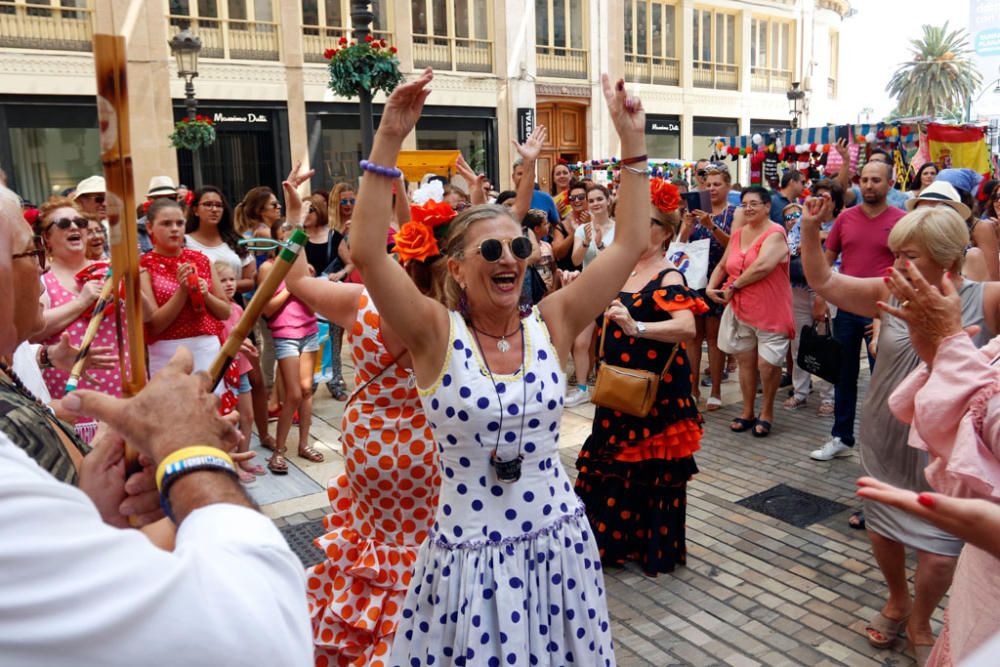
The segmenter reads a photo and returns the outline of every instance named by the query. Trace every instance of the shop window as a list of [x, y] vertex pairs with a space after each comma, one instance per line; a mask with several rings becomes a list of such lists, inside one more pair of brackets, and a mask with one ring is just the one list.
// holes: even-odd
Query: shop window
[[726, 137], [740, 135], [738, 123], [735, 119], [703, 118], [694, 118], [693, 123], [693, 152], [692, 159], [708, 158], [714, 153], [714, 141], [718, 136]]
[[647, 154], [653, 159], [680, 159], [680, 122], [678, 116], [647, 116], [646, 125], [646, 136]]
[[22, 127], [10, 127], [9, 132], [13, 179], [13, 185], [21, 196], [37, 205], [54, 195], [59, 194], [89, 176], [103, 173], [100, 156], [99, 132], [96, 128]]
[[586, 28], [586, 3], [582, 0], [535, 0], [536, 38], [536, 63], [538, 76], [579, 79], [586, 79], [588, 74]]
[[[326, 49], [335, 48], [341, 36], [352, 40], [353, 25], [350, 16], [350, 0], [302, 0], [304, 59], [309, 62], [325, 62], [323, 54]], [[392, 42], [388, 2], [372, 2], [370, 7], [374, 17], [369, 27], [374, 37]]]

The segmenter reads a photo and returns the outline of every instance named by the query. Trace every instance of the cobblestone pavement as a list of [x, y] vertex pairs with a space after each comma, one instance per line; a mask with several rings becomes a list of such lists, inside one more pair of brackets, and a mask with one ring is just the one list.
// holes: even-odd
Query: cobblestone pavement
[[[856, 455], [827, 462], [812, 462], [807, 453], [829, 439], [830, 419], [817, 417], [814, 404], [793, 412], [777, 407], [773, 433], [766, 439], [728, 432], [729, 420], [738, 414], [735, 379], [725, 384], [724, 409], [708, 414], [702, 448], [696, 457], [701, 472], [689, 486], [687, 526], [688, 564], [674, 573], [649, 579], [633, 566], [606, 571], [607, 592], [619, 666], [725, 665], [740, 666], [833, 665], [908, 667], [914, 664], [901, 639], [892, 650], [878, 651], [867, 644], [862, 628], [880, 610], [886, 588], [872, 557], [864, 532], [849, 529], [846, 518], [858, 505], [854, 498], [854, 483], [860, 473]], [[846, 505], [846, 509], [802, 529], [735, 503], [781, 483]], [[561, 456], [568, 472], [575, 477], [574, 461], [590, 427], [591, 405], [565, 412]], [[314, 522], [322, 517], [326, 507], [318, 507], [275, 518], [279, 527]], [[940, 631], [941, 609], [935, 615], [935, 632]]]

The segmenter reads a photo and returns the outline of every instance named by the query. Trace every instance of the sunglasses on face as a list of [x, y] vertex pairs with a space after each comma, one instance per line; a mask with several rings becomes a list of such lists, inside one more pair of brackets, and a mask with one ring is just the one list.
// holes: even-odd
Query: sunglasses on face
[[92, 199], [95, 203], [100, 204], [105, 204], [105, 195], [98, 195], [86, 194], [84, 195], [80, 195], [79, 198], [87, 198]]
[[579, 194], [573, 195], [568, 196], [568, 200], [572, 202], [581, 202], [586, 200], [586, 194]]
[[64, 218], [53, 220], [46, 226], [45, 230], [48, 231], [54, 226], [61, 230], [68, 230], [73, 224], [80, 230], [86, 230], [89, 225], [89, 221], [82, 217], [77, 217], [75, 218]]
[[512, 239], [498, 240], [500, 239], [486, 239], [477, 247], [477, 251], [486, 262], [494, 263], [500, 260], [503, 254], [503, 247], [505, 243], [510, 249], [512, 255], [519, 260], [525, 260], [531, 255], [532, 249], [530, 240], [523, 236], [519, 236]]
[[788, 214], [783, 217], [784, 221], [788, 221], [801, 218], [802, 214], [801, 212], [794, 212]]
[[707, 170], [703, 169], [697, 171], [697, 176], [704, 178], [707, 174]]
[[461, 201], [452, 206], [453, 210], [457, 212], [461, 212], [465, 210], [472, 205], [467, 202]]
[[346, 206], [350, 205], [351, 206], [355, 205], [356, 201], [356, 198], [341, 198], [340, 203], [341, 206]]
[[36, 236], [33, 240], [35, 248], [32, 250], [11, 255], [12, 260], [27, 257], [34, 257], [38, 263], [40, 268], [43, 273], [47, 270], [47, 254], [44, 248], [41, 238]]

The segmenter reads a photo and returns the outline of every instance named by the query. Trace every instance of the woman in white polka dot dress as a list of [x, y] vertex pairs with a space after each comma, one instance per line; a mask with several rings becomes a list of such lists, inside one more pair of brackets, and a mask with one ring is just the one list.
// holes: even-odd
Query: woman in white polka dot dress
[[[604, 93], [630, 169], [622, 170], [617, 238], [580, 278], [531, 309], [520, 309], [521, 285], [532, 246], [504, 207], [486, 205], [469, 208], [452, 222], [441, 252], [447, 259], [450, 310], [421, 295], [400, 266], [384, 253], [384, 241], [389, 219], [393, 168], [403, 141], [419, 117], [433, 74], [429, 69], [418, 80], [397, 89], [387, 103], [361, 185], [353, 221], [352, 256], [380, 313], [410, 349], [421, 398], [439, 449], [442, 484], [436, 519], [426, 542], [422, 544], [388, 664], [408, 667], [427, 665], [615, 665], [599, 556], [587, 519], [558, 458], [558, 434], [565, 384], [564, 368], [574, 338], [616, 295], [648, 241], [644, 114], [638, 100], [626, 97], [622, 81], [613, 89], [605, 76]], [[524, 159], [526, 188], [534, 183], [534, 163], [543, 143], [535, 136], [517, 149]]]

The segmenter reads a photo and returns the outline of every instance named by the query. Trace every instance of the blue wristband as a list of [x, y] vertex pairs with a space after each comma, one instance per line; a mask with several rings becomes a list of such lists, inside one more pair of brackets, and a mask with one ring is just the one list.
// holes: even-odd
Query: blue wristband
[[179, 460], [166, 466], [160, 486], [160, 505], [167, 517], [176, 522], [169, 499], [169, 490], [176, 480], [188, 473], [201, 470], [212, 470], [226, 472], [238, 478], [237, 472], [232, 464], [224, 458], [210, 455], [195, 456]]

